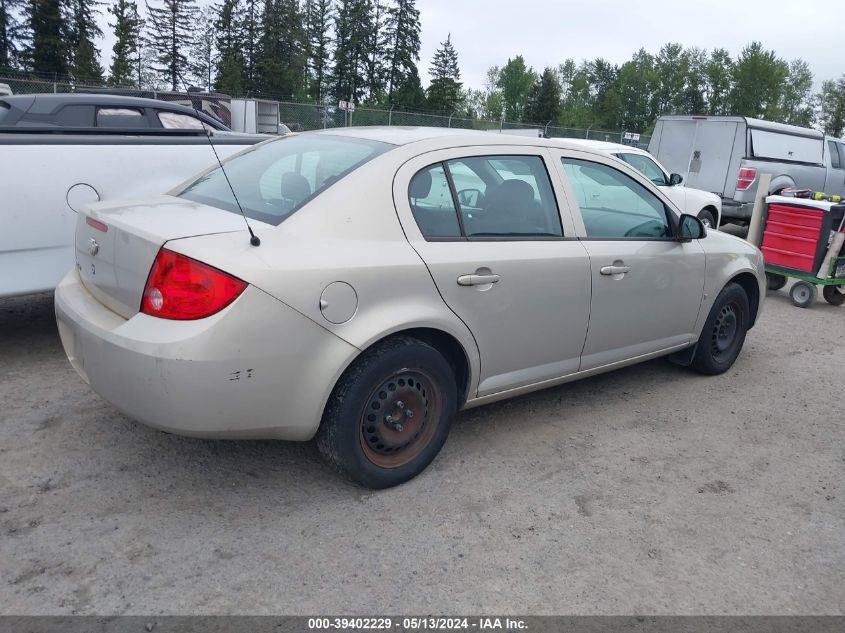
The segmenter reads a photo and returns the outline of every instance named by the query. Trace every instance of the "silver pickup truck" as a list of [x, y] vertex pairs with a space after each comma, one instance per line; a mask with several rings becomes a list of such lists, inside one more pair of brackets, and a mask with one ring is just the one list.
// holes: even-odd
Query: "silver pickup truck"
[[743, 117], [722, 117], [678, 115], [659, 117], [648, 149], [669, 171], [682, 174], [688, 186], [716, 193], [723, 199], [722, 216], [725, 221], [746, 223], [750, 218], [760, 175], [766, 172], [772, 176], [768, 194], [776, 194], [787, 188], [807, 189], [845, 196], [845, 143], [816, 130]]

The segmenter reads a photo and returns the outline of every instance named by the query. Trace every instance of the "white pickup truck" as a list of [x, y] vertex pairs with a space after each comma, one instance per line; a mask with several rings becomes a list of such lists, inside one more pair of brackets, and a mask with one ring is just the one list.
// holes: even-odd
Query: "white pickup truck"
[[264, 140], [266, 136], [233, 134], [219, 121], [185, 106], [147, 99], [97, 94], [53, 95], [29, 95], [0, 98], [0, 285], [0, 297], [52, 290], [74, 262], [73, 248], [76, 213], [87, 204], [101, 200], [142, 197], [165, 192], [216, 162], [212, 144], [221, 160]]

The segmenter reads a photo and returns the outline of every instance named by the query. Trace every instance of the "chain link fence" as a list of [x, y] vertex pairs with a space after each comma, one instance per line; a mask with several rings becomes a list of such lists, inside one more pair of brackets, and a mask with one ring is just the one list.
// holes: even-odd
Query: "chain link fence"
[[[625, 138], [625, 130], [580, 129], [554, 126], [550, 124], [538, 124], [473, 118], [387, 109], [379, 109], [360, 106], [353, 111], [344, 110], [332, 105], [323, 105], [278, 101], [280, 121], [294, 131], [303, 131], [350, 126], [394, 125], [399, 126], [422, 126], [497, 131], [530, 135], [532, 130], [539, 136], [554, 138], [577, 138], [630, 144], [634, 141]], [[20, 73], [4, 72], [0, 74], [0, 83], [7, 84], [14, 94], [67, 93], [88, 89], [101, 89], [105, 87], [101, 81], [74, 81]], [[137, 86], [107, 86], [118, 91], [140, 92]], [[147, 88], [142, 91], [145, 95], [154, 96], [174, 93]], [[636, 143], [643, 147], [648, 144], [649, 137], [642, 135]]]

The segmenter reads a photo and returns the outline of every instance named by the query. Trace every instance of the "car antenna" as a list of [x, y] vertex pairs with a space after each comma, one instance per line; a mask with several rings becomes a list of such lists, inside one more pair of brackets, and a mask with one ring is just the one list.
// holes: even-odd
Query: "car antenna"
[[238, 208], [244, 220], [247, 229], [250, 235], [250, 244], [255, 247], [259, 246], [261, 242], [260, 238], [254, 233], [250, 225], [247, 217], [239, 201], [232, 184], [225, 170], [222, 162], [211, 139], [211, 133], [207, 125], [203, 122], [199, 111], [195, 105], [188, 85], [181, 74], [177, 71], [176, 73], [185, 88], [188, 99], [202, 126], [206, 137], [218, 163], [220, 169], [232, 194]]

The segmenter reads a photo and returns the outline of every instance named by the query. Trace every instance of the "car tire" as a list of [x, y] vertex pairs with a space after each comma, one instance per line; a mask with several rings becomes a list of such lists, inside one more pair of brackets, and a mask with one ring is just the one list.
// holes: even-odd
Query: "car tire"
[[802, 308], [809, 308], [815, 301], [817, 297], [817, 289], [815, 285], [804, 281], [797, 281], [790, 289], [789, 293], [792, 303], [796, 306]]
[[787, 282], [787, 277], [779, 274], [773, 273], [766, 273], [767, 289], [775, 291], [779, 290], [785, 286]]
[[823, 298], [830, 304], [836, 306], [841, 306], [845, 301], [845, 285], [828, 285], [823, 287]]
[[704, 209], [699, 212], [698, 217], [705, 226], [709, 229], [718, 229], [716, 218], [713, 214], [709, 209]]
[[337, 383], [326, 406], [315, 440], [323, 459], [334, 469], [358, 484], [375, 489], [389, 488], [410, 480], [424, 470], [437, 455], [445, 442], [457, 411], [457, 388], [453, 369], [440, 352], [416, 338], [397, 336], [386, 340], [369, 349], [346, 370]]
[[747, 294], [739, 284], [730, 282], [718, 295], [709, 313], [698, 341], [691, 365], [695, 371], [708, 375], [716, 375], [725, 372], [732, 366], [742, 349], [750, 321], [750, 308]]

